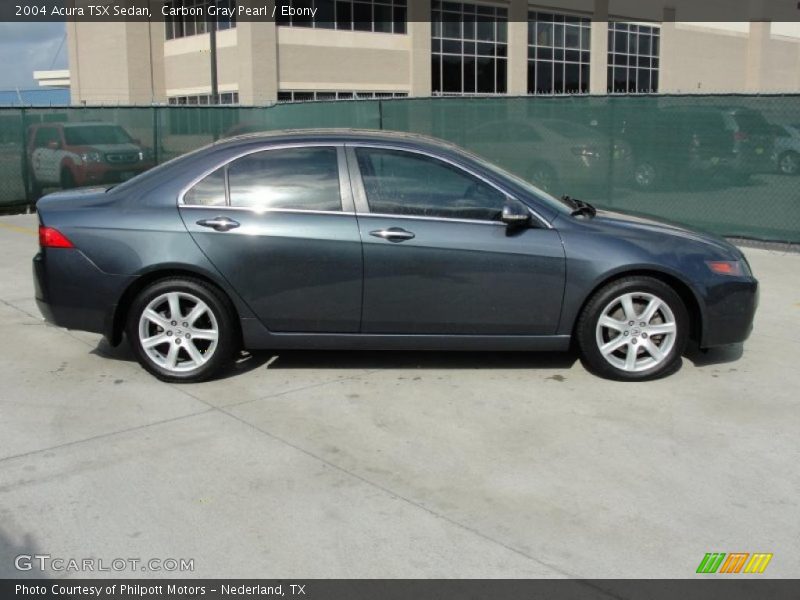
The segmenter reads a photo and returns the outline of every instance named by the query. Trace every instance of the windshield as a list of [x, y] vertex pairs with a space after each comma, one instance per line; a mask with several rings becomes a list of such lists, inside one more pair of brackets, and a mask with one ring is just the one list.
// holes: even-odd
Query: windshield
[[118, 126], [112, 125], [90, 125], [92, 126], [66, 127], [64, 131], [65, 138], [67, 145], [73, 145], [77, 146], [82, 145], [119, 144], [132, 143], [132, 139], [125, 130]]

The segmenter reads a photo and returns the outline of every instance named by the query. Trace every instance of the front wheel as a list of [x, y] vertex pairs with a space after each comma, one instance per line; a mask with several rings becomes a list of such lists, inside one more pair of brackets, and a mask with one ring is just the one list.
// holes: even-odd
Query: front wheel
[[229, 362], [233, 355], [236, 338], [232, 313], [225, 298], [219, 290], [199, 280], [187, 278], [170, 278], [153, 283], [142, 291], [134, 300], [128, 315], [127, 335], [141, 365], [160, 380], [171, 382], [198, 382], [210, 378]]
[[598, 374], [609, 378], [627, 381], [641, 381], [657, 378], [672, 372], [678, 365], [688, 338], [689, 318], [684, 304], [679, 295], [669, 286], [660, 280], [649, 277], [629, 277], [611, 283], [600, 289], [590, 300], [580, 316], [576, 333], [581, 353], [588, 367]]

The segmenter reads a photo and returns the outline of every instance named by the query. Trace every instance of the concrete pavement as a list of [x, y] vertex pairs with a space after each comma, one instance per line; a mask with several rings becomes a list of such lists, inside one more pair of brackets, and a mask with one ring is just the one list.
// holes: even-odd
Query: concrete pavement
[[[55, 558], [194, 559], [192, 573], [123, 571], [117, 576], [270, 577], [692, 577], [705, 552], [770, 552], [775, 555], [764, 576], [800, 577], [799, 472], [800, 388], [800, 255], [758, 250], [745, 250], [763, 287], [755, 331], [743, 348], [690, 357], [676, 375], [651, 383], [625, 384], [597, 379], [571, 355], [448, 353], [263, 352], [242, 360], [224, 379], [197, 385], [164, 385], [141, 370], [126, 347], [111, 349], [97, 336], [44, 325], [33, 302], [30, 259], [36, 251], [35, 216], [0, 217], [0, 324], [3, 334], [0, 386], [0, 578], [42, 574], [13, 568], [19, 554], [48, 554]], [[78, 576], [51, 570], [44, 575]]]

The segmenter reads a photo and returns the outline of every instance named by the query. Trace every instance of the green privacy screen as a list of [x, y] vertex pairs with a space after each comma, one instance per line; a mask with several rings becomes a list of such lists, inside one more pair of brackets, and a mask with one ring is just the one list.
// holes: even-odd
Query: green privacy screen
[[[610, 209], [652, 215], [726, 235], [785, 242], [800, 242], [800, 96], [691, 96], [601, 96], [402, 99], [281, 104], [268, 107], [100, 107], [0, 109], [0, 206], [9, 210], [31, 204], [38, 192], [87, 182], [63, 174], [57, 158], [73, 147], [48, 144], [48, 134], [37, 133], [44, 125], [81, 124], [84, 132], [93, 122], [120, 126], [134, 148], [159, 163], [219, 139], [247, 132], [295, 128], [350, 127], [418, 132], [449, 140], [489, 159], [554, 194], [568, 194]], [[93, 144], [90, 134], [78, 132], [70, 135], [82, 143], [81, 152], [95, 152], [95, 159], [104, 160], [107, 146]]]

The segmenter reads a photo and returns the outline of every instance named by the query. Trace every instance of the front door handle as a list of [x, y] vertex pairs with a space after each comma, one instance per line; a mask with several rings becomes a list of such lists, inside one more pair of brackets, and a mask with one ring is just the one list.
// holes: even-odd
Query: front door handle
[[240, 226], [240, 223], [227, 217], [216, 217], [212, 219], [206, 219], [197, 221], [198, 225], [215, 229], [216, 231], [225, 232]]
[[391, 227], [391, 228], [379, 230], [371, 231], [369, 235], [376, 237], [382, 238], [395, 243], [413, 239], [416, 235], [413, 233], [398, 227]]

